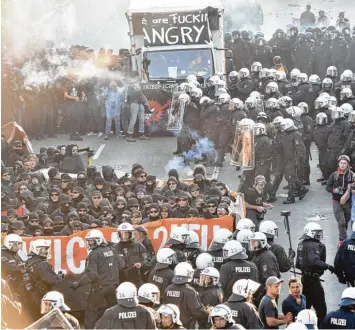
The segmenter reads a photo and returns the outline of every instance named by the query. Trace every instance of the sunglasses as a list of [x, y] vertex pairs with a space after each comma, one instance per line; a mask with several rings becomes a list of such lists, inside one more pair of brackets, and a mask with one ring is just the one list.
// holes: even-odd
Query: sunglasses
[[69, 183], [71, 181], [62, 181], [62, 183]]
[[79, 194], [81, 193], [76, 191], [74, 192], [73, 190], [73, 194]]
[[63, 203], [64, 206], [70, 206], [70, 203]]
[[189, 199], [181, 198], [177, 200], [180, 202], [181, 201], [187, 201]]
[[142, 202], [145, 204], [143, 205], [146, 205], [151, 204], [149, 203], [151, 202], [147, 201]]
[[148, 176], [144, 175], [141, 175], [140, 178], [146, 178]]
[[109, 226], [109, 223], [104, 222], [103, 221], [102, 226]]
[[149, 213], [152, 214], [156, 214], [160, 212], [156, 210], [155, 210], [150, 210]]
[[207, 208], [216, 208], [218, 206], [212, 205], [208, 205]]
[[56, 227], [60, 227], [64, 225], [64, 223], [57, 223], [52, 226]]
[[77, 211], [80, 213], [86, 212], [86, 210], [85, 209], [81, 209]]
[[225, 188], [221, 187], [217, 188], [221, 191], [225, 190]]
[[28, 222], [33, 223], [39, 223], [39, 220], [31, 220]]
[[124, 203], [120, 202], [122, 203], [117, 203], [117, 206], [124, 206], [126, 204]]
[[167, 186], [178, 185], [176, 183], [172, 182], [167, 184], [169, 185]]
[[139, 208], [139, 205], [132, 205], [134, 206], [130, 206], [130, 208]]
[[201, 190], [198, 189], [194, 189], [196, 190], [191, 190], [191, 192], [197, 192]]

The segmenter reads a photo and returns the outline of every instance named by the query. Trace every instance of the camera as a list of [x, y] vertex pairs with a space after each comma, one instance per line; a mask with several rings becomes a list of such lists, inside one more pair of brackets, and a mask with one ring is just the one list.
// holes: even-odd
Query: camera
[[291, 212], [290, 210], [286, 211], [281, 211], [281, 215], [284, 216], [290, 216]]

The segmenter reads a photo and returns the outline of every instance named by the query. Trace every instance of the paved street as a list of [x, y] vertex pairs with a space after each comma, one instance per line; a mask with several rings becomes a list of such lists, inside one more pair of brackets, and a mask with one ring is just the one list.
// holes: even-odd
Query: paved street
[[[320, 184], [315, 181], [319, 175], [319, 171], [316, 166], [317, 162], [317, 153], [314, 146], [312, 149], [311, 180], [310, 192], [304, 200], [290, 206], [285, 207], [282, 203], [283, 197], [279, 195], [287, 192], [281, 188], [287, 183], [280, 185], [278, 200], [274, 205], [274, 209], [268, 212], [265, 218], [276, 222], [279, 227], [279, 237], [277, 241], [283, 245], [287, 250], [289, 246], [288, 239], [284, 229], [283, 219], [280, 215], [280, 211], [290, 209], [291, 211], [290, 223], [293, 248], [295, 249], [304, 226], [309, 221], [318, 221], [324, 228], [324, 242], [327, 247], [328, 262], [332, 264], [336, 251], [336, 244], [338, 240], [338, 232], [335, 220], [332, 213], [331, 197]], [[84, 141], [79, 143], [79, 147], [85, 147], [89, 146], [96, 150], [102, 149], [101, 154], [96, 153], [93, 163], [97, 165], [111, 165], [123, 172], [130, 172], [132, 163], [141, 163], [149, 174], [155, 175], [160, 178], [167, 178], [167, 172], [174, 157], [172, 153], [176, 147], [176, 139], [172, 137], [155, 137], [148, 141], [139, 141], [132, 143], [128, 143], [124, 139], [112, 138], [106, 141], [96, 136], [84, 137]], [[327, 271], [324, 276], [328, 309], [335, 309], [339, 300], [344, 286], [338, 283], [336, 276]], [[230, 188], [235, 190], [238, 184], [238, 175], [242, 171], [237, 171], [225, 161], [225, 166], [219, 170], [218, 179], [227, 183]], [[43, 141], [31, 141], [36, 152], [38, 152], [40, 147], [71, 143], [66, 136], [62, 135], [57, 138]], [[181, 178], [187, 178], [186, 172], [182, 166], [179, 171]], [[283, 278], [288, 279], [292, 273], [284, 273]], [[288, 294], [284, 284], [282, 296]], [[209, 178], [213, 172], [213, 168], [208, 168]]]

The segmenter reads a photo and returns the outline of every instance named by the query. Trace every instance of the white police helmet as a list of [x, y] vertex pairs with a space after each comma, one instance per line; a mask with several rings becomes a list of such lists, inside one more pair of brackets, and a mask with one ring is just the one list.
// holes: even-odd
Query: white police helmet
[[174, 272], [174, 276], [172, 282], [176, 284], [190, 283], [193, 279], [194, 271], [191, 265], [187, 262], [181, 262], [175, 267]]
[[245, 298], [246, 298], [251, 294], [255, 293], [260, 286], [260, 284], [254, 281], [247, 279], [240, 279], [235, 282], [232, 289], [232, 295], [241, 296]]
[[180, 320], [180, 312], [179, 307], [173, 304], [162, 304], [157, 311], [159, 314], [167, 316], [168, 315], [172, 317], [172, 323], [176, 324], [177, 325], [182, 326], [182, 324]]
[[219, 95], [218, 99], [218, 103], [221, 105], [222, 105], [229, 102], [231, 99], [230, 95], [227, 93], [221, 93], [223, 94]]
[[213, 251], [217, 250], [221, 250], [226, 242], [232, 239], [232, 232], [229, 230], [225, 228], [220, 228], [215, 232], [213, 236], [213, 240], [211, 243], [209, 250]]
[[139, 289], [138, 290], [138, 301], [141, 303], [153, 303], [157, 305], [161, 304], [160, 303], [160, 292], [159, 288], [155, 285], [150, 283], [146, 283], [142, 285], [141, 285]]
[[167, 244], [177, 245], [178, 244], [187, 244], [189, 239], [189, 235], [187, 229], [183, 227], [176, 227], [171, 230], [169, 239], [167, 242]]
[[197, 269], [202, 270], [208, 267], [214, 267], [213, 257], [208, 253], [204, 252], [200, 254], [199, 254], [196, 259], [195, 261], [196, 267]]
[[6, 236], [4, 240], [4, 245], [8, 250], [12, 250], [13, 246], [16, 244], [18, 248], [19, 249], [20, 249], [23, 243], [22, 239], [19, 235], [15, 234], [10, 234]]
[[234, 98], [230, 100], [229, 106], [229, 110], [240, 110], [244, 108], [244, 103], [238, 98]]
[[355, 288], [353, 287], [349, 287], [345, 289], [344, 289], [342, 293], [341, 300], [339, 304], [339, 306], [344, 306], [355, 305]]
[[253, 233], [255, 230], [255, 225], [253, 221], [248, 218], [242, 218], [237, 222], [236, 229], [236, 230], [240, 230], [247, 229], [252, 231]]
[[245, 252], [245, 248], [243, 248], [240, 242], [235, 240], [231, 240], [226, 243], [223, 248], [223, 255], [224, 259], [234, 259], [232, 260], [241, 259], [247, 259], [248, 257], [246, 253]]
[[231, 309], [227, 306], [223, 304], [219, 304], [212, 309], [209, 316], [209, 321], [210, 319], [211, 324], [214, 324], [214, 317], [219, 317], [224, 318], [227, 322], [234, 323], [232, 316], [232, 314]]
[[257, 251], [267, 246], [267, 239], [265, 234], [260, 232], [255, 232], [249, 241], [249, 247], [250, 251]]
[[255, 136], [266, 135], [266, 128], [264, 124], [262, 123], [256, 123], [254, 127], [254, 132]]
[[177, 258], [176, 253], [173, 249], [167, 248], [162, 248], [160, 249], [159, 249], [156, 255], [157, 265], [157, 269], [161, 269], [166, 268], [171, 265], [177, 264]]
[[212, 267], [206, 267], [200, 274], [200, 286], [216, 286], [219, 284], [220, 274], [218, 270], [216, 268]]
[[51, 241], [49, 240], [42, 239], [38, 239], [33, 241], [32, 241], [30, 245], [30, 252], [31, 252], [39, 256], [49, 259], [51, 258]]
[[68, 311], [71, 309], [65, 304], [64, 299], [64, 297], [62, 293], [55, 291], [50, 291], [45, 294], [41, 300], [41, 314], [46, 314], [48, 313], [52, 310], [56, 308], [60, 309], [62, 311]]
[[315, 329], [315, 328], [317, 325], [318, 320], [316, 314], [313, 310], [308, 309], [304, 309], [299, 312], [296, 317], [296, 322], [306, 325], [307, 329]]
[[129, 282], [123, 282], [117, 287], [116, 291], [116, 295], [118, 303], [118, 304], [128, 308], [136, 307], [138, 305], [137, 290], [136, 286], [133, 283]]
[[314, 238], [312, 239], [322, 240], [323, 236], [323, 230], [321, 226], [317, 223], [313, 222], [311, 222], [306, 225], [305, 226], [303, 230], [303, 234], [301, 238], [301, 239]]
[[200, 240], [199, 236], [196, 232], [192, 230], [193, 231], [188, 231], [189, 238], [188, 239], [188, 243], [186, 247], [186, 248], [190, 248], [199, 249], [201, 248], [200, 244]]
[[267, 220], [265, 220], [261, 222], [259, 227], [259, 231], [265, 234], [267, 238], [271, 238], [278, 237], [278, 226], [273, 221]]

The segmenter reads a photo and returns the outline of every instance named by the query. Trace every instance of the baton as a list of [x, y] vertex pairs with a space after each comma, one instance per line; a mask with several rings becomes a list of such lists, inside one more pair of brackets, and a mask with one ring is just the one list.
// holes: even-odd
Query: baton
[[[284, 221], [285, 229], [289, 239], [289, 245], [291, 250], [293, 250], [292, 247], [292, 243], [290, 233], [289, 217], [291, 213], [291, 211], [281, 211], [281, 215], [284, 216]], [[296, 274], [295, 270], [294, 261], [292, 265], [294, 275]]]
[[[304, 274], [297, 272], [293, 271], [294, 276], [295, 275], [299, 275], [304, 276]], [[324, 280], [320, 278], [317, 278], [322, 282], [324, 282]]]

